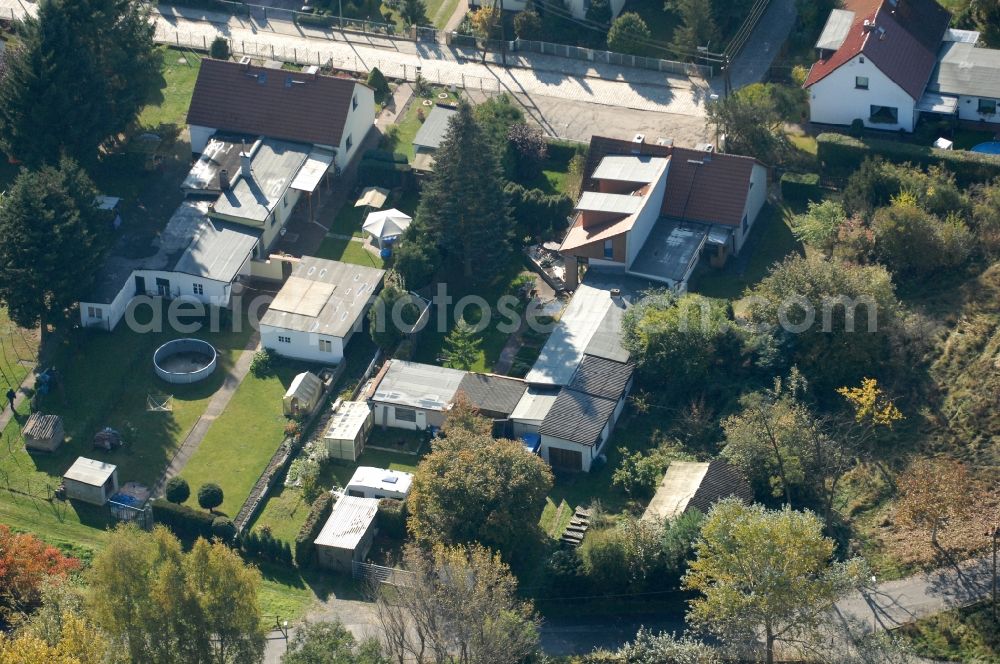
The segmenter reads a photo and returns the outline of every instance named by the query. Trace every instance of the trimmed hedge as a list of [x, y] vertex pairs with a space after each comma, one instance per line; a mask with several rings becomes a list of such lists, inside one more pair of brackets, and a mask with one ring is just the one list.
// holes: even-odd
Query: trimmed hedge
[[167, 527], [181, 539], [195, 539], [200, 536], [210, 540], [213, 536], [213, 523], [217, 515], [183, 505], [171, 503], [163, 499], [154, 499], [152, 503], [154, 520]]
[[819, 184], [820, 180], [819, 175], [815, 173], [783, 173], [780, 182], [782, 196], [784, 200], [794, 202], [820, 201], [821, 197]]
[[845, 178], [855, 171], [861, 162], [867, 157], [880, 156], [894, 163], [910, 163], [923, 167], [939, 164], [945, 167], [955, 175], [957, 183], [962, 186], [992, 180], [1000, 175], [1000, 156], [957, 150], [944, 150], [908, 143], [874, 139], [859, 139], [837, 133], [824, 133], [817, 136], [818, 154], [824, 176], [834, 178]]
[[406, 536], [406, 521], [408, 513], [405, 501], [389, 498], [384, 498], [379, 501], [377, 516], [377, 525], [381, 533], [394, 540], [404, 540]]
[[335, 500], [333, 494], [329, 492], [323, 492], [313, 503], [309, 513], [296, 538], [294, 556], [296, 565], [301, 568], [309, 566], [315, 561], [315, 549], [313, 543], [331, 513]]
[[359, 183], [363, 186], [380, 186], [390, 188], [404, 187], [408, 185], [412, 169], [408, 164], [375, 160], [366, 158], [359, 163], [358, 175]]
[[364, 160], [404, 164], [408, 164], [408, 158], [405, 154], [378, 149], [369, 149], [363, 156]]

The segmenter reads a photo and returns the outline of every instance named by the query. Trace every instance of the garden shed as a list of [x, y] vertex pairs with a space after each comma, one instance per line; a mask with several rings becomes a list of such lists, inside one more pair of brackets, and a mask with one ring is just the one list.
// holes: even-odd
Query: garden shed
[[48, 415], [36, 412], [29, 417], [22, 431], [26, 448], [30, 451], [54, 452], [59, 449], [64, 440], [64, 427], [62, 417], [55, 415]]
[[362, 452], [373, 424], [373, 418], [371, 410], [367, 402], [343, 401], [336, 405], [324, 437], [328, 458], [356, 461]]
[[359, 466], [354, 473], [344, 490], [345, 494], [349, 496], [381, 499], [386, 498], [405, 500], [409, 493], [413, 477], [411, 473], [389, 469], [383, 469], [367, 466]]
[[118, 491], [117, 465], [83, 457], [78, 457], [68, 471], [64, 474], [63, 479], [67, 498], [102, 506]]
[[344, 495], [339, 498], [333, 508], [329, 518], [314, 543], [316, 547], [320, 567], [352, 574], [354, 562], [362, 562], [370, 550], [375, 532], [375, 522], [378, 509], [379, 500]]
[[285, 416], [291, 417], [309, 414], [315, 409], [323, 395], [323, 384], [319, 377], [311, 372], [306, 371], [299, 374], [294, 378], [283, 398], [283, 411]]

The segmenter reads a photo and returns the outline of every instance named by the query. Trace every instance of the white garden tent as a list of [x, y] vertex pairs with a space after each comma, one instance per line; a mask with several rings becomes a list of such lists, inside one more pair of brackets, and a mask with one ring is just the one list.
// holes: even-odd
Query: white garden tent
[[380, 247], [387, 241], [392, 241], [399, 238], [412, 222], [412, 218], [397, 209], [392, 209], [370, 213], [367, 217], [363, 226], [364, 230], [377, 240]]

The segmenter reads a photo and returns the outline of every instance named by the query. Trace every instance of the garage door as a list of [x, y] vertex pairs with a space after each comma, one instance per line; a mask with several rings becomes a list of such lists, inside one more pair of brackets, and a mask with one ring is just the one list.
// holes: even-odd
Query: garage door
[[579, 451], [568, 450], [554, 447], [549, 447], [549, 460], [551, 465], [555, 468], [563, 470], [581, 471], [583, 466], [582, 461], [582, 453]]

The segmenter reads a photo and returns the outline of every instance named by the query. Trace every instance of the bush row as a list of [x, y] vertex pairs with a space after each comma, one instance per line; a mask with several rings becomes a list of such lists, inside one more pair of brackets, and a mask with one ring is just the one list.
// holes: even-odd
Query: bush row
[[780, 180], [782, 197], [787, 202], [798, 202], [817, 201], [821, 200], [819, 183], [820, 179], [817, 173], [783, 173]]
[[168, 528], [182, 539], [195, 539], [200, 536], [209, 539], [213, 536], [212, 525], [215, 519], [215, 515], [205, 511], [194, 509], [185, 505], [174, 504], [162, 499], [154, 499], [152, 503], [154, 520]]
[[390, 188], [403, 187], [408, 186], [412, 170], [409, 164], [383, 161], [365, 157], [359, 164], [358, 173], [359, 184], [363, 186], [380, 186]]
[[956, 175], [956, 180], [961, 186], [992, 180], [1000, 175], [1000, 156], [957, 150], [945, 150], [907, 143], [876, 139], [860, 139], [836, 133], [822, 133], [817, 138], [819, 160], [822, 166], [824, 176], [837, 179], [848, 177], [866, 157], [880, 156], [894, 163], [910, 163], [923, 167], [940, 164]]
[[315, 549], [313, 543], [331, 513], [335, 500], [333, 494], [329, 492], [323, 492], [313, 503], [307, 517], [296, 538], [294, 556], [296, 565], [301, 568], [307, 567], [313, 563], [315, 556]]
[[363, 159], [368, 160], [393, 163], [408, 164], [408, 158], [405, 154], [401, 153], [378, 149], [372, 149], [365, 152]]
[[406, 521], [408, 513], [406, 503], [400, 500], [389, 498], [382, 498], [379, 503], [377, 515], [377, 525], [380, 533], [394, 540], [404, 540], [406, 536]]

